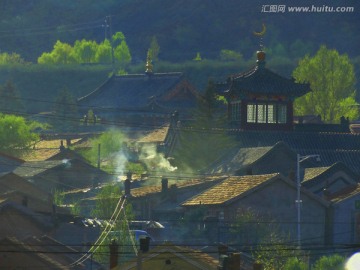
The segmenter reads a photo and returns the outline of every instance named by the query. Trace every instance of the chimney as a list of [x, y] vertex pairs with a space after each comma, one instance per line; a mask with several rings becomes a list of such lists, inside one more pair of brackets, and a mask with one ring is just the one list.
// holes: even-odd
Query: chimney
[[126, 179], [124, 183], [125, 189], [125, 196], [130, 196], [131, 194], [131, 181], [128, 179]]
[[65, 146], [63, 144], [63, 140], [61, 140], [60, 143], [60, 148], [59, 146], [60, 151], [61, 151], [65, 150]]
[[218, 250], [219, 256], [224, 255], [226, 255], [228, 252], [228, 246], [224, 244], [220, 243], [218, 246]]
[[124, 183], [125, 189], [125, 196], [131, 196], [131, 183], [132, 173], [130, 172], [127, 173], [127, 178]]
[[172, 203], [173, 202], [177, 202], [177, 186], [176, 184], [172, 184], [170, 187], [169, 197]]
[[118, 264], [118, 249], [119, 245], [117, 244], [116, 240], [113, 239], [109, 245], [110, 253], [110, 270], [115, 268]]
[[162, 193], [166, 193], [168, 190], [168, 179], [163, 177], [161, 181], [161, 185], [162, 189], [161, 188]]

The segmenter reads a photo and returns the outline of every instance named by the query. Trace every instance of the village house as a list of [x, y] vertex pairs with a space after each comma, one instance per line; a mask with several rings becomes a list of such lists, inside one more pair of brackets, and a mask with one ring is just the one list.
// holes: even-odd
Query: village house
[[[174, 268], [178, 269], [197, 270], [212, 270], [218, 269], [218, 261], [212, 257], [207, 254], [197, 250], [182, 246], [178, 246], [171, 243], [172, 242], [167, 242], [156, 247], [143, 254], [140, 259], [136, 258], [126, 263], [120, 264], [110, 269], [115, 270], [124, 270], [139, 269], [139, 264], [141, 264], [141, 269], [146, 270], [160, 269], [169, 270]], [[119, 259], [121, 262], [121, 253]]]
[[304, 176], [302, 182], [302, 186], [306, 188], [315, 194], [325, 197], [330, 197], [338, 193], [343, 193], [344, 190], [348, 190], [349, 186], [351, 188], [355, 186], [359, 183], [360, 176], [356, 174], [348, 168], [343, 162], [338, 162], [330, 166], [324, 167], [319, 167], [305, 168], [304, 172]]
[[332, 234], [331, 241], [333, 245], [341, 248], [341, 245], [348, 245], [355, 244], [359, 243], [360, 237], [360, 184], [357, 183], [343, 190], [334, 194], [329, 195], [328, 198], [331, 202], [332, 228]]
[[106, 182], [112, 179], [112, 176], [94, 167], [88, 163], [78, 159], [66, 159], [62, 160], [31, 161], [22, 164], [15, 169], [13, 173], [21, 177], [34, 184], [38, 187], [46, 191], [54, 192], [56, 190], [63, 191], [82, 188], [91, 187], [95, 184], [101, 182]]
[[[230, 224], [236, 220], [239, 210], [243, 210], [250, 209], [264, 218], [268, 222], [277, 225], [281, 233], [289, 237], [288, 242], [296, 242], [297, 232], [297, 210], [296, 206], [297, 190], [296, 183], [283, 175], [276, 173], [274, 174], [235, 176], [231, 176], [220, 183], [185, 201], [182, 204], [186, 212], [202, 207], [206, 208], [208, 216], [213, 216], [220, 223], [224, 225]], [[325, 244], [328, 233], [327, 225], [330, 221], [328, 218], [328, 211], [329, 203], [304, 188], [301, 188], [302, 211], [301, 230], [302, 241], [311, 244]], [[243, 232], [242, 241], [247, 240], [246, 236], [249, 232]], [[256, 231], [256, 227], [252, 227], [251, 231]], [[222, 233], [226, 234], [226, 230]]]
[[281, 141], [272, 146], [246, 147], [235, 148], [224, 156], [214, 164], [210, 165], [208, 169], [209, 173], [220, 173], [232, 175], [261, 174], [265, 174], [278, 172], [287, 176], [295, 172], [296, 168], [296, 153], [285, 143]]

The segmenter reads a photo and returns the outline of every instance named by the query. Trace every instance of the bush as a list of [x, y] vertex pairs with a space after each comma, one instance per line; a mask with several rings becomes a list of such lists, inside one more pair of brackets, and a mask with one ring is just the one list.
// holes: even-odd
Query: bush
[[306, 264], [302, 261], [295, 257], [287, 260], [284, 266], [283, 270], [305, 270], [307, 269]]
[[336, 255], [327, 256], [323, 256], [315, 262], [313, 269], [314, 270], [340, 270], [344, 269], [345, 257], [335, 254]]

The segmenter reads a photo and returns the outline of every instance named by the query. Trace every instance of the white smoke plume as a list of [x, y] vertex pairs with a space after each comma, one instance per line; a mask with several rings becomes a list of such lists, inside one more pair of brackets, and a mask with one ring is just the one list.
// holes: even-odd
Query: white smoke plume
[[158, 154], [157, 149], [155, 144], [152, 144], [148, 145], [144, 145], [141, 149], [139, 157], [139, 160], [145, 163], [149, 170], [157, 172], [174, 172], [178, 168], [171, 165], [168, 159], [166, 159], [163, 153], [159, 153]]

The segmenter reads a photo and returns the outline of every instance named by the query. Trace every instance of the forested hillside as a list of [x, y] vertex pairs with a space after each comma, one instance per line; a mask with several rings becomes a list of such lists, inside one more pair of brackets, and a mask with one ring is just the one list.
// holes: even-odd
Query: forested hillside
[[[1, 51], [18, 53], [28, 61], [35, 61], [45, 51], [50, 51], [57, 40], [70, 43], [83, 38], [100, 41], [111, 32], [122, 31], [125, 35], [135, 61], [144, 59], [152, 36], [156, 36], [160, 46], [159, 59], [171, 61], [183, 61], [192, 59], [199, 51], [203, 58], [217, 58], [221, 49], [235, 50], [243, 54], [245, 58], [249, 58], [260, 42], [252, 33], [261, 29], [261, 24], [265, 23], [268, 29], [264, 39], [264, 45], [276, 52], [293, 58], [301, 56], [305, 53], [312, 53], [318, 49], [320, 44], [325, 44], [351, 56], [357, 56], [360, 42], [359, 13], [360, 1], [325, 1], [317, 3], [309, 0], [299, 1], [292, 0], [286, 1], [285, 5], [304, 6], [347, 6], [354, 7], [354, 12], [346, 13], [320, 13], [260, 12], [266, 4], [281, 4], [266, 1], [222, 0], [177, 0], [173, 1], [155, 0], [105, 0], [101, 1], [71, 0], [1, 0], [0, 5], [0, 23]], [[111, 16], [111, 21], [105, 22], [106, 16]]]
[[[223, 80], [230, 74], [246, 70], [255, 63], [255, 53], [261, 43], [266, 47], [267, 63], [271, 69], [289, 77], [301, 58], [308, 54], [313, 55], [323, 43], [329, 48], [336, 49], [341, 54], [348, 54], [359, 75], [360, 59], [359, 47], [360, 43], [360, 1], [327, 1], [320, 3], [308, 0], [299, 1], [289, 0], [284, 3], [276, 3], [265, 0], [246, 1], [242, 0], [175, 0], [171, 1], [159, 0], [107, 0], [99, 1], [77, 0], [0, 0], [0, 53], [17, 53], [26, 61], [34, 64], [14, 67], [2, 66], [0, 70], [0, 86], [11, 80], [23, 98], [41, 99], [49, 102], [27, 102], [27, 110], [32, 113], [51, 109], [51, 103], [61, 89], [66, 88], [72, 92], [74, 97], [78, 98], [92, 91], [105, 80], [111, 71], [111, 65], [65, 66], [44, 67], [35, 64], [44, 52], [51, 52], [57, 40], [74, 46], [75, 41], [92, 40], [100, 43], [116, 32], [123, 32], [131, 54], [131, 64], [126, 67], [126, 71], [130, 73], [143, 72], [145, 60], [151, 41], [155, 36], [160, 48], [157, 61], [153, 62], [155, 72], [183, 71], [190, 80], [200, 91], [205, 89], [208, 79]], [[317, 12], [316, 13], [271, 12], [268, 8], [272, 5], [287, 7], [293, 6], [346, 7], [354, 7], [354, 12], [335, 13]], [[227, 59], [220, 53], [225, 50], [236, 55], [236, 61]], [[266, 33], [262, 39], [254, 35], [254, 31], [261, 31], [264, 23], [266, 27]], [[202, 61], [193, 61], [197, 57]]]

